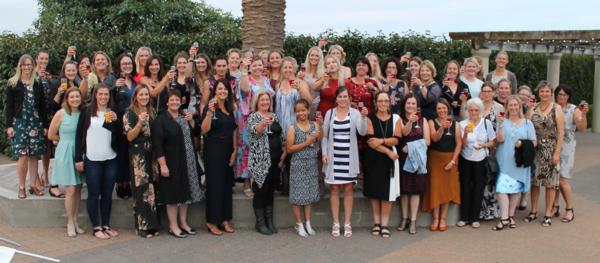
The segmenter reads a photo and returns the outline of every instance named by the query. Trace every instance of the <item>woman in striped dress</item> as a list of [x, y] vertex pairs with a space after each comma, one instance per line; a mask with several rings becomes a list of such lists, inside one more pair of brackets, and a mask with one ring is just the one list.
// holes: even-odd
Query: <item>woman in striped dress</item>
[[363, 107], [360, 112], [354, 108], [350, 108], [350, 102], [347, 88], [342, 86], [336, 89], [336, 99], [337, 107], [327, 111], [323, 128], [324, 133], [322, 143], [323, 171], [326, 175], [325, 182], [330, 185], [330, 202], [333, 219], [332, 235], [337, 238], [340, 234], [339, 215], [339, 193], [342, 186], [344, 191], [344, 211], [345, 213], [344, 236], [349, 238], [352, 234], [351, 221], [351, 216], [353, 204], [353, 186], [357, 179], [359, 171], [358, 157], [357, 133], [363, 136], [367, 133], [367, 109]]

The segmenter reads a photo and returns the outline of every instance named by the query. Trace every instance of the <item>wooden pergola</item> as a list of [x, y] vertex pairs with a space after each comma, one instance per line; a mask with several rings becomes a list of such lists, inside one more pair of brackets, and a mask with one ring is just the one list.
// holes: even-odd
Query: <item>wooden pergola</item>
[[[546, 53], [548, 58], [547, 75], [547, 80], [556, 86], [560, 83], [560, 61], [562, 54], [593, 55], [595, 61], [593, 101], [600, 101], [600, 30], [576, 30], [574, 31], [515, 31], [493, 32], [452, 32], [449, 34], [451, 39], [456, 40], [467, 40], [471, 42], [472, 51], [472, 55], [481, 58], [484, 75], [489, 71], [489, 58], [492, 51], [503, 51], [534, 53]], [[592, 130], [596, 133], [600, 133], [600, 107], [593, 107]]]

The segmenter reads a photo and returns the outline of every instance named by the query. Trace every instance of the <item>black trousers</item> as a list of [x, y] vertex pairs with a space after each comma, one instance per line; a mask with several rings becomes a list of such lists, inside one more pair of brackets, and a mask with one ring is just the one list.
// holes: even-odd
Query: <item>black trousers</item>
[[459, 163], [459, 175], [461, 195], [460, 220], [467, 222], [479, 221], [479, 218], [481, 209], [486, 178], [485, 170], [485, 162], [484, 160], [477, 162], [467, 160], [460, 156]]
[[256, 183], [257, 182], [253, 182], [252, 189], [254, 193], [253, 202], [253, 209], [263, 209], [267, 206], [273, 206], [274, 200], [274, 192], [276, 188], [279, 183], [279, 177], [281, 170], [278, 166], [279, 159], [273, 160], [272, 158], [271, 162], [271, 166], [263, 184], [260, 189]]

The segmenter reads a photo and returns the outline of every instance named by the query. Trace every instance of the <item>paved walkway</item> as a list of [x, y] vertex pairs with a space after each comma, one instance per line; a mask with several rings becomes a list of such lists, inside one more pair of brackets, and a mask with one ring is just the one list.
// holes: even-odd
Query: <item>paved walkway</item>
[[[442, 262], [597, 262], [600, 257], [600, 223], [600, 196], [598, 192], [600, 180], [597, 175], [600, 167], [600, 135], [586, 134], [578, 137], [575, 177], [572, 181], [575, 192], [576, 221], [567, 225], [555, 219], [551, 228], [542, 228], [538, 222], [526, 224], [521, 221], [527, 212], [518, 212], [518, 228], [495, 233], [490, 230], [494, 222], [483, 223], [481, 229], [451, 227], [447, 232], [441, 233], [422, 229], [414, 236], [393, 231], [390, 240], [370, 236], [369, 229], [356, 229], [353, 238], [333, 238], [327, 233], [328, 229], [317, 229], [317, 236], [304, 239], [294, 235], [291, 229], [282, 229], [279, 234], [269, 237], [262, 236], [250, 230], [241, 230], [235, 234], [218, 237], [211, 236], [201, 229], [199, 235], [183, 239], [175, 239], [163, 232], [160, 237], [148, 240], [139, 238], [130, 230], [122, 230], [120, 237], [105, 241], [96, 240], [89, 234], [74, 238], [66, 237], [64, 228], [11, 228], [0, 224], [0, 236], [14, 240], [24, 245], [20, 249], [59, 258], [66, 262], [233, 262]], [[32, 262], [29, 258], [17, 256], [14, 262]]]

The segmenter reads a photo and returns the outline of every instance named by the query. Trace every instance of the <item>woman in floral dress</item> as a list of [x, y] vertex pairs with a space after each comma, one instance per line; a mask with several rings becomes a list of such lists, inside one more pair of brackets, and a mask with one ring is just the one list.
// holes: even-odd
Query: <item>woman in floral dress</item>
[[37, 174], [38, 160], [45, 151], [45, 144], [46, 110], [44, 97], [44, 93], [41, 86], [35, 80], [35, 74], [33, 73], [34, 61], [30, 55], [24, 55], [20, 57], [17, 67], [15, 75], [8, 80], [8, 85], [5, 90], [5, 104], [4, 119], [8, 137], [12, 139], [12, 153], [13, 157], [18, 159], [17, 164], [17, 172], [19, 176], [19, 186], [18, 197], [22, 199], [26, 198], [25, 188], [26, 176], [29, 167], [30, 181], [31, 186], [29, 190], [30, 194], [34, 194], [39, 196], [44, 194], [36, 187], [39, 184]]
[[150, 238], [158, 235], [159, 222], [157, 212], [154, 182], [158, 173], [158, 168], [157, 164], [152, 157], [152, 152], [151, 123], [155, 120], [156, 114], [150, 103], [149, 87], [142, 85], [134, 91], [132, 106], [128, 109], [124, 115], [123, 120], [124, 127], [129, 145], [129, 157], [131, 168], [131, 181], [133, 200], [135, 228], [139, 236], [146, 238]]

